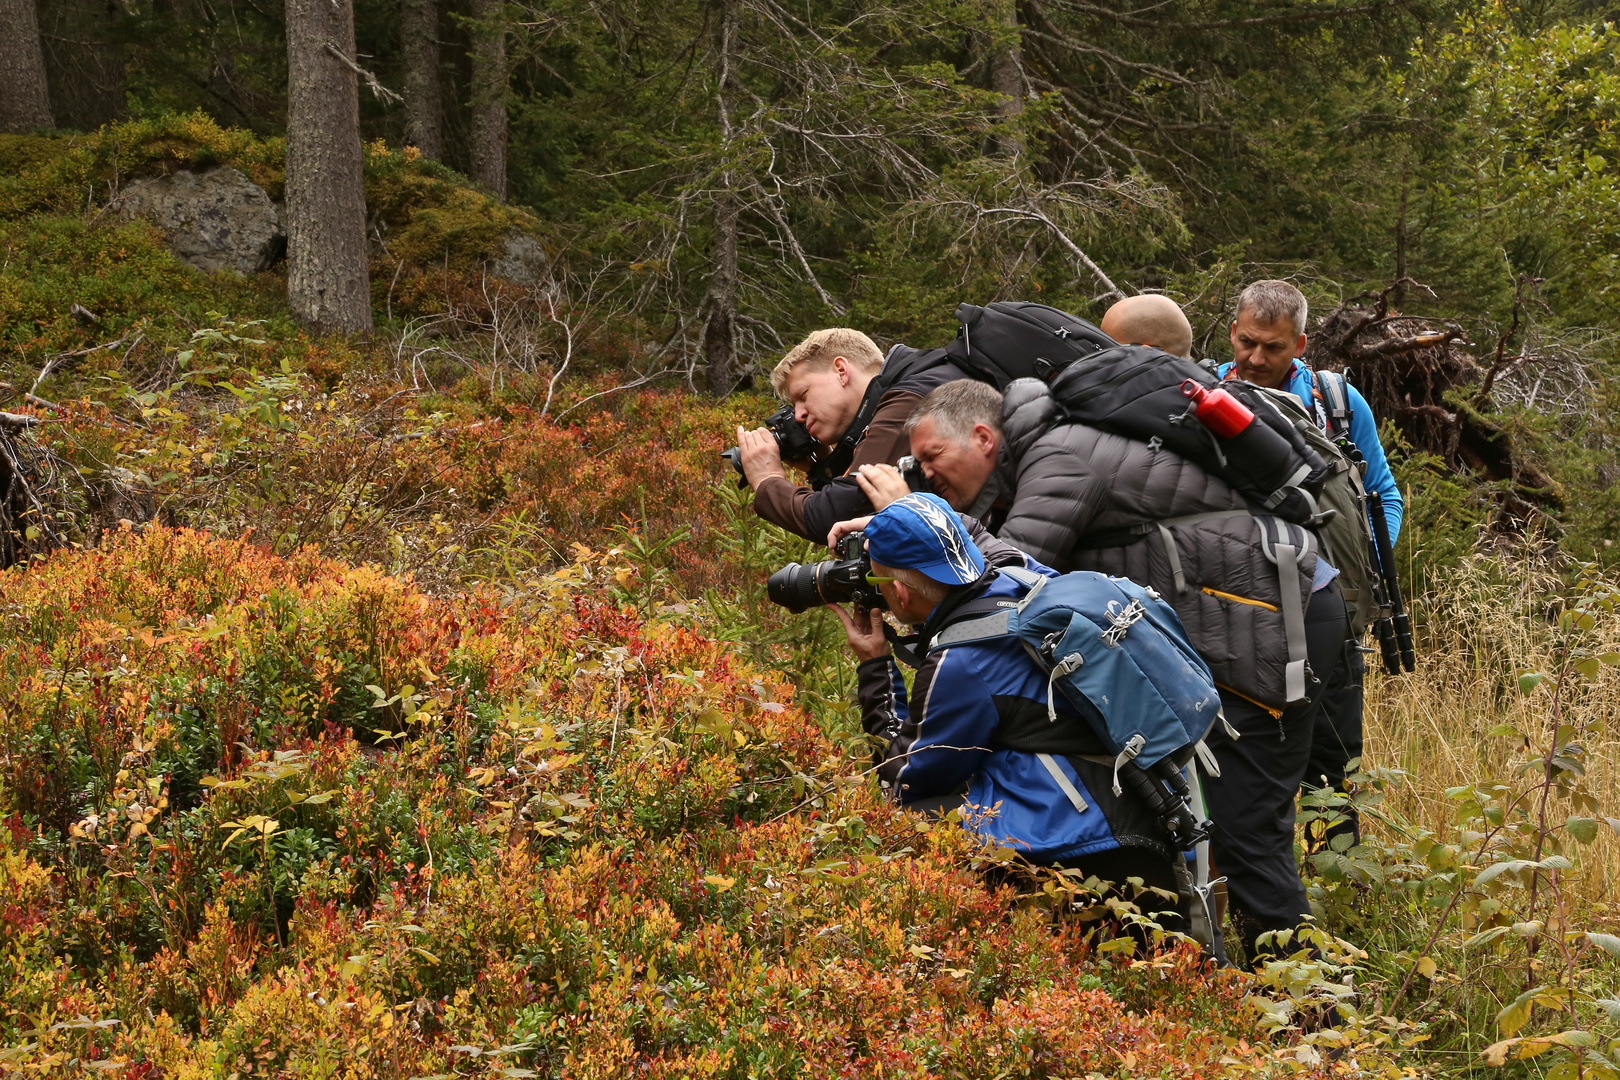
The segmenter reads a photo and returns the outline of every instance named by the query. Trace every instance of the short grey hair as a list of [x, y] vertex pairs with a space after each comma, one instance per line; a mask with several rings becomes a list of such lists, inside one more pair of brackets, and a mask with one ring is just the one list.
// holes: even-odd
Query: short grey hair
[[924, 419], [932, 418], [940, 435], [955, 442], [965, 442], [976, 424], [984, 423], [1000, 437], [1002, 430], [1002, 394], [989, 385], [970, 378], [964, 378], [947, 383], [931, 392], [917, 405], [905, 424], [905, 431], [909, 436]]
[[1295, 336], [1304, 333], [1308, 317], [1308, 302], [1300, 290], [1287, 281], [1271, 279], [1254, 282], [1245, 288], [1239, 296], [1234, 313], [1234, 319], [1240, 318], [1245, 311], [1252, 312], [1255, 318], [1262, 323], [1272, 323], [1285, 318], [1290, 320]]
[[885, 567], [889, 574], [897, 581], [906, 585], [914, 592], [918, 593], [925, 601], [936, 605], [945, 599], [949, 592], [949, 586], [928, 576], [921, 571], [914, 568], [896, 567]]

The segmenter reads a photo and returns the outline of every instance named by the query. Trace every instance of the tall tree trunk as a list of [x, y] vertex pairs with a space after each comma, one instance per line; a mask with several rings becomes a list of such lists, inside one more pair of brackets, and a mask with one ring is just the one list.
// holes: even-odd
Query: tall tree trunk
[[288, 294], [294, 316], [319, 332], [368, 332], [372, 327], [357, 81], [353, 63], [355, 44], [352, 0], [285, 0], [289, 67], [286, 166], [286, 223], [288, 238]]
[[52, 127], [53, 123], [35, 0], [0, 0], [0, 131], [18, 133]]
[[[712, 396], [723, 397], [736, 388], [739, 368], [736, 337], [737, 254], [739, 215], [736, 197], [728, 189], [716, 196], [714, 249], [712, 257], [712, 269], [706, 303], [707, 311], [703, 339], [707, 387]], [[729, 184], [731, 177], [728, 173], [724, 180]]]
[[504, 0], [472, 0], [472, 113], [470, 154], [472, 179], [493, 193], [504, 203], [507, 193], [507, 158], [508, 124], [506, 100], [508, 78]]
[[[1002, 0], [995, 7], [995, 23], [989, 58], [990, 88], [1001, 96], [996, 108], [1005, 122], [1015, 123], [1025, 109], [1025, 87], [1016, 0]], [[1022, 135], [1010, 131], [997, 138], [997, 151], [1006, 156], [1020, 156], [1025, 149]]]
[[442, 159], [442, 95], [439, 67], [439, 14], [437, 0], [401, 0], [401, 31], [403, 62], [403, 94], [405, 101], [405, 143], [417, 148], [424, 157], [435, 160]]
[[[736, 340], [739, 212], [734, 173], [728, 168], [722, 171], [714, 209], [714, 244], [703, 338], [708, 392], [718, 397], [731, 393], [739, 379]], [[740, 0], [721, 0], [717, 105], [723, 154], [729, 156], [736, 133], [731, 118], [728, 92], [732, 81]]]

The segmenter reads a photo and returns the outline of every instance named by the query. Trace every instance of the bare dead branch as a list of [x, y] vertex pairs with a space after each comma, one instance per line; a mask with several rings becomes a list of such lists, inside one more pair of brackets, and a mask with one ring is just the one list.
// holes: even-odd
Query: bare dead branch
[[1386, 356], [1410, 352], [1422, 348], [1430, 348], [1466, 341], [1466, 333], [1459, 328], [1453, 327], [1443, 331], [1432, 331], [1410, 336], [1388, 338], [1375, 344], [1361, 346], [1346, 350], [1350, 357], [1357, 360], [1371, 360]]
[[327, 50], [364, 80], [369, 88], [378, 99], [393, 103], [403, 103], [402, 96], [383, 86], [373, 73], [363, 68], [353, 59], [344, 54], [335, 43], [329, 41], [325, 44]]
[[1382, 3], [1340, 8], [1304, 8], [1241, 19], [1182, 22], [1141, 18], [1134, 12], [1122, 12], [1076, 0], [1046, 0], [1055, 6], [1079, 13], [1090, 15], [1123, 25], [1155, 30], [1184, 31], [1214, 30], [1328, 19], [1381, 12], [1410, 6], [1411, 0], [1392, 0]]
[[0, 411], [0, 428], [14, 434], [30, 427], [36, 426], [42, 422], [38, 417], [27, 414], [20, 414]]

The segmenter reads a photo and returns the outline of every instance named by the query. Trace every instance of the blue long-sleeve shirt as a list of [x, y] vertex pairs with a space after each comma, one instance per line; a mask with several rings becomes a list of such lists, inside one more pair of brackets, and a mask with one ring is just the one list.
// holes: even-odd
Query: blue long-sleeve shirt
[[[1369, 404], [1355, 387], [1346, 382], [1350, 415], [1349, 434], [1368, 466], [1363, 481], [1366, 490], [1378, 492], [1382, 498], [1392, 546], [1398, 539], [1404, 516], [1404, 499], [1389, 467], [1387, 457], [1378, 435], [1378, 426]], [[1319, 404], [1315, 396], [1315, 374], [1310, 368], [1296, 359], [1292, 363], [1285, 388], [1301, 400], [1308, 412], [1316, 417]], [[1218, 374], [1224, 379], [1233, 366], [1230, 362], [1219, 367]]]

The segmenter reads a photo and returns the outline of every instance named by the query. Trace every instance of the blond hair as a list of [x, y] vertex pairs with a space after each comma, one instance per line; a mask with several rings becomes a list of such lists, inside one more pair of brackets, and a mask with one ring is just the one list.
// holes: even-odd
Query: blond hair
[[875, 375], [883, 366], [884, 356], [872, 339], [860, 331], [841, 326], [814, 331], [784, 356], [771, 373], [771, 384], [778, 397], [786, 398], [786, 382], [795, 368], [804, 365], [809, 371], [828, 369], [837, 357], [842, 356], [859, 370]]

